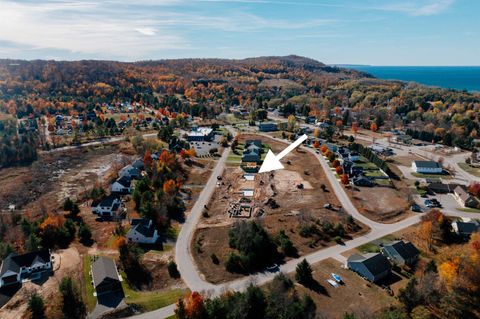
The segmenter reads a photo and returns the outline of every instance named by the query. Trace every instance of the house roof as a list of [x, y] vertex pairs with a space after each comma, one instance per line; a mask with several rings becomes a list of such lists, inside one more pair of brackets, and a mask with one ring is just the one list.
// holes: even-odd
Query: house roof
[[119, 280], [118, 272], [115, 263], [112, 259], [104, 257], [97, 257], [99, 258], [92, 263], [92, 275], [95, 286], [96, 287], [102, 282], [106, 279]]
[[429, 168], [440, 168], [442, 167], [440, 163], [432, 161], [414, 161], [416, 167]]
[[472, 198], [472, 197], [467, 191], [466, 187], [462, 185], [458, 185], [454, 190], [455, 194], [464, 202], [465, 202]]
[[262, 147], [262, 143], [261, 140], [247, 140], [245, 144], [246, 148], [248, 146], [246, 145], [251, 145], [251, 144], [255, 145], [260, 148]]
[[2, 276], [9, 271], [11, 271], [15, 273], [19, 272], [21, 267], [30, 267], [36, 264], [44, 264], [50, 261], [50, 252], [47, 250], [40, 250], [38, 251], [32, 252], [25, 254], [21, 255], [17, 255], [13, 253], [9, 255], [3, 260], [2, 265], [0, 269], [0, 276]]
[[471, 234], [475, 232], [480, 230], [480, 226], [478, 222], [474, 221], [467, 222], [461, 221], [456, 221], [452, 223], [455, 224], [456, 224], [457, 232], [461, 234]]
[[131, 181], [128, 177], [124, 176], [125, 177], [122, 177], [116, 180], [116, 182], [127, 188], [130, 187], [131, 183]]
[[397, 254], [401, 256], [405, 260], [413, 258], [417, 256], [418, 256], [419, 252], [418, 249], [410, 242], [396, 241], [389, 244], [384, 245], [383, 248], [388, 251], [392, 254]]
[[131, 223], [132, 227], [129, 231], [129, 233], [135, 231], [139, 233], [148, 238], [150, 238], [154, 236], [155, 231], [155, 227], [151, 221], [152, 220], [144, 219], [132, 219]]
[[102, 199], [101, 201], [96, 201], [92, 202], [92, 207], [100, 206], [105, 207], [109, 207], [113, 206], [114, 202], [120, 198], [118, 196], [114, 194], [110, 194]]
[[370, 254], [362, 255], [356, 254], [352, 255], [348, 258], [348, 262], [359, 262], [363, 264], [368, 270], [372, 275], [376, 276], [383, 273], [391, 268], [391, 266], [386, 257], [379, 253], [368, 253]]
[[130, 174], [138, 174], [138, 175], [140, 174], [140, 170], [138, 168], [131, 165], [128, 165], [124, 167], [120, 170], [123, 172], [128, 172]]
[[138, 169], [143, 169], [144, 167], [144, 161], [142, 159], [139, 159], [135, 160], [132, 164], [132, 166]]

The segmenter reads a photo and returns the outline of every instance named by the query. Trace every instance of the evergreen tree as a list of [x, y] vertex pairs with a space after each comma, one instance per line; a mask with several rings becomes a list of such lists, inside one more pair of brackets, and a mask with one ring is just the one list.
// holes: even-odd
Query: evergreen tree
[[30, 298], [28, 302], [28, 309], [30, 310], [32, 319], [44, 319], [45, 317], [45, 307], [43, 299], [39, 294], [35, 293], [30, 297]]
[[85, 317], [86, 312], [86, 308], [81, 295], [79, 288], [75, 285], [71, 277], [67, 277], [62, 279], [59, 285], [59, 290], [61, 294], [62, 298], [62, 310], [65, 319], [80, 319]]
[[300, 283], [305, 286], [306, 286], [310, 285], [313, 281], [312, 270], [310, 265], [306, 259], [304, 259], [297, 265], [296, 270], [296, 272], [295, 279]]

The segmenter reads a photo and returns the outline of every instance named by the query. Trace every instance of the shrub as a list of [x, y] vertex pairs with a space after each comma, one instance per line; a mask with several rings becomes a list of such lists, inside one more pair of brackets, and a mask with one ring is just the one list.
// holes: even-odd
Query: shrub
[[169, 272], [170, 277], [175, 278], [179, 278], [180, 276], [180, 274], [177, 267], [176, 263], [172, 260], [167, 264], [168, 274]]

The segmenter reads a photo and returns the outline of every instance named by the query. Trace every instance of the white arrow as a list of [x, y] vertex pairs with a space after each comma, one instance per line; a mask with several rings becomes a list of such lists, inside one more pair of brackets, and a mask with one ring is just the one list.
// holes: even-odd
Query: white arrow
[[268, 152], [259, 171], [259, 173], [267, 172], [282, 169], [285, 167], [281, 164], [280, 160], [306, 140], [308, 139], [308, 135], [304, 134], [293, 143], [291, 144], [276, 156], [270, 149]]

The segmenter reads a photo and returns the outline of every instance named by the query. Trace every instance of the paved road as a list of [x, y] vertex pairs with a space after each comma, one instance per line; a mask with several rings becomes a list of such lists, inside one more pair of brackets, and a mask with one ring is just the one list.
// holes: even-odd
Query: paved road
[[[245, 277], [226, 283], [214, 285], [205, 281], [199, 273], [190, 252], [190, 242], [196, 226], [200, 218], [203, 206], [207, 204], [215, 189], [216, 181], [216, 176], [220, 175], [224, 168], [229, 149], [226, 149], [222, 155], [199, 198], [187, 220], [183, 226], [178, 238], [176, 248], [176, 261], [183, 279], [188, 287], [193, 291], [205, 292], [216, 297], [226, 290], [243, 291], [252, 283], [261, 285], [272, 280], [277, 273], [266, 272], [259, 273]], [[370, 227], [371, 231], [367, 234], [348, 241], [341, 245], [335, 245], [289, 261], [280, 266], [280, 271], [286, 273], [293, 272], [299, 262], [305, 258], [312, 264], [330, 258], [334, 258], [341, 261], [345, 261], [345, 257], [341, 254], [356, 247], [401, 230], [419, 222], [422, 214], [418, 214], [393, 224], [382, 224], [371, 220], [360, 214], [349, 198], [345, 190], [338, 181], [323, 157], [310, 148], [304, 148], [315, 155], [324, 170], [333, 190], [346, 212], [350, 214], [356, 219]], [[150, 319], [165, 318], [174, 314], [175, 305], [166, 307], [134, 317], [136, 319]], [[473, 214], [462, 213], [460, 214], [473, 216]], [[289, 142], [277, 139], [287, 144]]]

